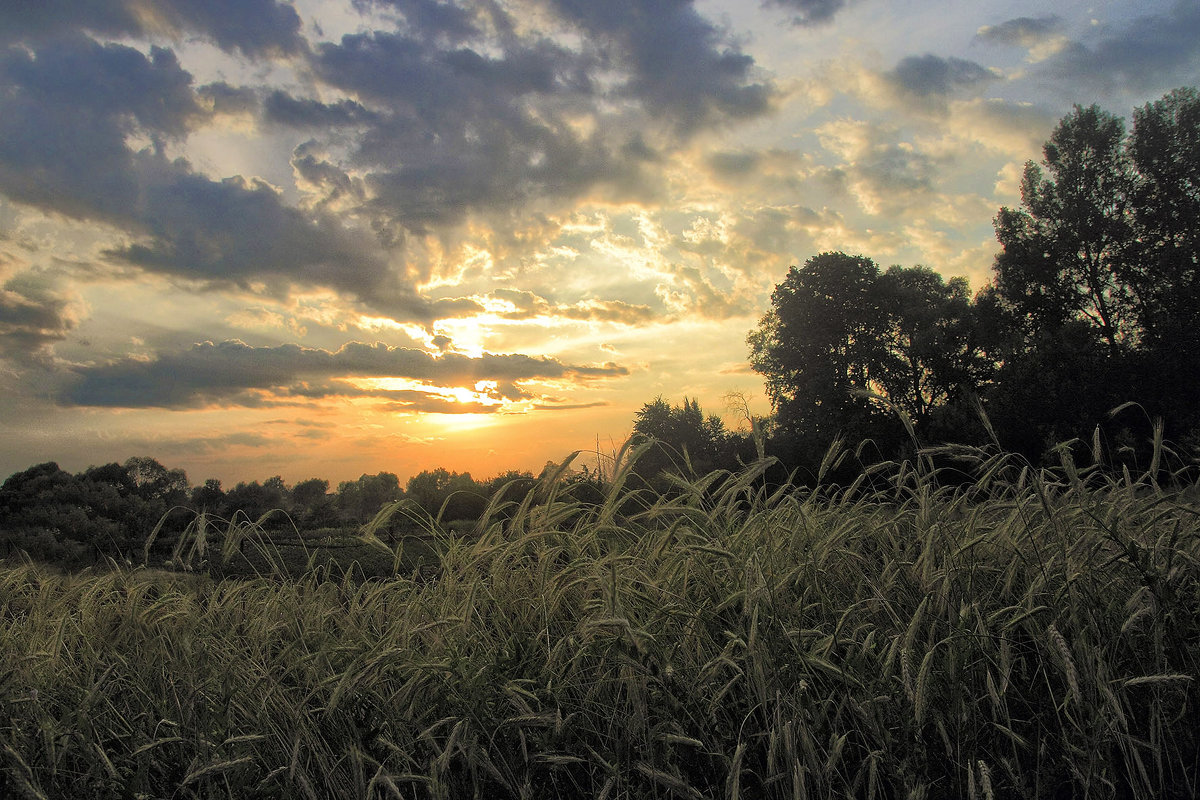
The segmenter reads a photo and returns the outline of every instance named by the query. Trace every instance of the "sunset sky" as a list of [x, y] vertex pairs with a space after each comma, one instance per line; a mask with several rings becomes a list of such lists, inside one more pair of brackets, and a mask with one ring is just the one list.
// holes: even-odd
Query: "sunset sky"
[[1096, 103], [1121, 116], [1178, 86], [1200, 84], [1200, 5], [1193, 0], [1094, 2], [783, 0], [43, 0], [0, 3], [0, 477], [50, 459], [69, 471], [143, 454], [187, 471], [191, 481], [323, 477], [336, 482], [383, 470], [406, 477], [437, 465], [485, 478], [510, 468], [534, 470], [577, 449], [619, 447], [641, 405], [659, 395], [676, 404], [695, 396], [709, 412], [726, 413], [725, 394], [743, 391], [760, 413], [768, 409], [760, 378], [748, 369], [746, 340], [788, 267], [829, 249], [867, 255], [883, 266], [923, 264], [983, 286], [997, 248], [990, 222], [1000, 206], [1018, 204], [1020, 171], [1072, 105]]

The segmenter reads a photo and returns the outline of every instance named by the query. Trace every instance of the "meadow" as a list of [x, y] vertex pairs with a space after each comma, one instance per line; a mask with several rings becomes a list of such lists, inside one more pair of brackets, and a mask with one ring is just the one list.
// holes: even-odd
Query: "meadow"
[[[178, 543], [173, 571], [122, 565], [65, 575], [26, 561], [0, 567], [0, 796], [128, 798], [1184, 798], [1200, 794], [1200, 490], [1166, 468], [1165, 447], [1141, 473], [1077, 465], [1066, 448], [1053, 470], [987, 449], [948, 448], [863, 470], [851, 485], [768, 483], [765, 464], [685, 481], [658, 495], [628, 485], [633, 452], [625, 452], [603, 499], [582, 500], [555, 474], [524, 496], [497, 495], [474, 530], [452, 533], [426, 518], [427, 538], [386, 541], [378, 534], [406, 505], [388, 507], [352, 541], [392, 563], [383, 578], [312, 563], [297, 575], [252, 522], [215, 528], [199, 520]], [[254, 575], [223, 576], [198, 567], [238, 558], [254, 563]], [[828, 475], [848, 453], [834, 449], [827, 458]]]

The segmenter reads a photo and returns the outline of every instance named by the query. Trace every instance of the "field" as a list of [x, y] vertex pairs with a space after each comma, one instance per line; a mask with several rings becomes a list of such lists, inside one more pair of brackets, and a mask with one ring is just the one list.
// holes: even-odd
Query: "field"
[[871, 470], [853, 486], [819, 490], [763, 484], [761, 469], [700, 479], [662, 497], [624, 491], [619, 473], [605, 501], [585, 504], [552, 480], [524, 498], [498, 498], [474, 532], [438, 537], [441, 565], [433, 577], [407, 573], [406, 555], [366, 530], [362, 539], [397, 565], [390, 577], [365, 579], [358, 572], [282, 574], [251, 531], [239, 550], [263, 548], [258, 578], [123, 567], [63, 575], [23, 562], [0, 569], [0, 796], [130, 798], [826, 798], [1183, 798], [1200, 794], [1200, 492], [1165, 478], [1157, 463], [1142, 476], [1077, 469], [1068, 457], [1052, 472], [999, 455], [963, 450], [962, 471], [935, 470], [931, 458]]

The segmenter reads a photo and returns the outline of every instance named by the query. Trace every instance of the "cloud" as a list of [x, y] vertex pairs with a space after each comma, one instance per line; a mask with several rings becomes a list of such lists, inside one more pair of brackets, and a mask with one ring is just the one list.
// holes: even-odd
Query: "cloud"
[[1042, 74], [1061, 82], [1077, 95], [1081, 85], [1105, 90], [1160, 91], [1180, 83], [1194, 83], [1200, 60], [1200, 5], [1191, 0], [1182, 0], [1166, 13], [1139, 17], [1120, 30], [1105, 30], [1105, 35], [1093, 43], [1071, 42], [1056, 55], [1042, 63]]
[[990, 70], [974, 62], [953, 57], [945, 58], [931, 54], [910, 56], [901, 60], [894, 69], [885, 76], [893, 85], [905, 93], [919, 97], [946, 96], [960, 89], [970, 87], [997, 79], [997, 75]]
[[399, 13], [403, 24], [410, 30], [421, 32], [431, 38], [439, 38], [451, 43], [460, 43], [478, 35], [480, 30], [471, 11], [467, 7], [431, 0], [354, 0], [355, 6], [364, 9], [373, 7], [393, 10]]
[[533, 292], [509, 289], [498, 289], [489, 294], [490, 298], [500, 301], [510, 308], [499, 307], [495, 312], [505, 319], [522, 320], [543, 317], [585, 321], [600, 321], [631, 325], [635, 325], [651, 321], [657, 314], [648, 306], [615, 300], [600, 300], [590, 299], [567, 305], [553, 303]]
[[918, 197], [932, 191], [938, 170], [935, 160], [906, 141], [896, 141], [897, 131], [889, 127], [856, 120], [842, 119], [827, 124], [816, 130], [822, 146], [842, 159], [842, 165], [829, 171], [826, 178], [853, 194], [866, 213], [877, 214], [911, 213], [911, 206]]
[[[569, 119], [591, 113], [592, 91], [586, 69], [590, 60], [545, 39], [500, 42], [500, 52], [484, 54], [469, 47], [442, 49], [436, 39], [402, 32], [373, 32], [343, 36], [339, 43], [321, 44], [312, 65], [322, 80], [372, 106], [344, 101], [334, 104], [296, 101], [278, 93], [267, 99], [270, 120], [308, 126], [318, 124], [364, 124], [347, 161], [361, 172], [370, 195], [369, 210], [419, 234], [461, 222], [472, 212], [511, 212], [536, 199], [571, 198], [602, 184], [622, 194], [643, 192], [640, 171], [647, 158], [641, 149], [625, 147], [631, 140], [626, 132], [612, 137], [604, 131], [581, 132]], [[494, 42], [488, 39], [477, 46], [486, 53]]]
[[651, 113], [672, 117], [684, 134], [720, 122], [760, 116], [768, 111], [775, 90], [768, 82], [755, 80], [753, 57], [743, 53], [724, 33], [697, 12], [690, 2], [661, 2], [657, 0], [611, 0], [601, 3], [584, 0], [551, 0], [554, 7], [565, 18], [616, 51], [605, 54], [610, 65], [628, 65], [630, 76], [621, 90], [639, 99]]
[[138, 0], [39, 0], [35, 2], [16, 2], [0, 4], [0, 44], [19, 42], [35, 44], [75, 31], [87, 31], [109, 37], [146, 36], [163, 33], [179, 38], [186, 34], [207, 38], [226, 51], [239, 51], [248, 56], [295, 53], [303, 48], [300, 17], [291, 5], [270, 0], [156, 0], [152, 3]]
[[747, 151], [721, 151], [711, 154], [707, 159], [708, 166], [715, 174], [724, 178], [738, 178], [752, 173], [761, 165], [762, 157], [760, 153]]
[[247, 115], [257, 111], [259, 104], [258, 92], [249, 88], [232, 86], [225, 82], [217, 82], [198, 87], [196, 91], [197, 102], [214, 116], [227, 115]]
[[294, 97], [283, 90], [278, 89], [269, 93], [263, 103], [263, 117], [267, 122], [296, 128], [316, 128], [320, 129], [376, 122], [381, 118], [379, 114], [350, 99], [343, 99], [333, 103], [324, 103], [314, 99]]
[[1014, 18], [996, 25], [986, 25], [979, 28], [975, 37], [981, 41], [991, 43], [1022, 46], [1028, 49], [1033, 49], [1046, 42], [1058, 38], [1064, 28], [1063, 20], [1055, 14], [1035, 18], [1027, 17]]
[[[0, 192], [19, 202], [70, 217], [107, 223], [124, 231], [131, 240], [106, 249], [107, 257], [148, 270], [220, 287], [264, 285], [269, 292], [282, 296], [293, 286], [321, 286], [344, 292], [400, 319], [430, 322], [435, 307], [392, 269], [388, 255], [370, 233], [353, 230], [319, 207], [308, 213], [288, 205], [278, 191], [261, 180], [237, 176], [216, 181], [195, 172], [186, 160], [165, 158], [160, 147], [134, 152], [125, 143], [132, 133], [177, 137], [204, 120], [208, 112], [190, 88], [191, 79], [170, 51], [154, 48], [149, 57], [132, 48], [75, 37], [46, 44], [32, 53], [10, 48], [0, 61]], [[212, 87], [201, 99], [230, 98], [230, 91]], [[319, 165], [300, 161], [313, 180]]]
[[597, 401], [597, 402], [573, 404], [559, 404], [559, 405], [540, 403], [533, 406], [534, 410], [541, 411], [551, 411], [574, 410], [602, 407], [611, 405], [611, 403], [604, 401]]
[[143, 153], [132, 158], [131, 173], [138, 181], [138, 198], [127, 211], [126, 226], [138, 236], [134, 242], [107, 250], [109, 256], [146, 269], [192, 279], [247, 287], [254, 282], [267, 282], [279, 294], [292, 285], [324, 286], [351, 293], [405, 318], [429, 318], [428, 304], [394, 284], [385, 257], [368, 237], [354, 235], [329, 215], [308, 215], [285, 204], [278, 191], [261, 180], [236, 177], [215, 181], [191, 171], [188, 164]]
[[138, 196], [132, 153], [125, 146], [126, 137], [141, 130], [157, 136], [181, 136], [204, 112], [190, 90], [191, 75], [181, 69], [172, 52], [154, 47], [149, 58], [132, 48], [121, 45], [102, 45], [84, 37], [70, 37], [33, 52], [11, 47], [0, 55], [0, 190], [13, 200], [73, 217], [112, 222], [125, 217]]
[[48, 359], [48, 349], [53, 343], [64, 340], [80, 323], [85, 311], [81, 302], [57, 290], [46, 281], [31, 273], [23, 273], [9, 279], [0, 288], [0, 356], [27, 363], [42, 363]]
[[[72, 16], [58, 0], [0, 11], [18, 32], [5, 39], [22, 43], [0, 52], [0, 194], [43, 211], [115, 227], [122, 238], [102, 250], [109, 261], [187, 280], [195, 288], [250, 291], [282, 298], [297, 289], [329, 288], [396, 319], [429, 325], [439, 314], [466, 315], [481, 309], [469, 299], [433, 301], [419, 294], [413, 280], [427, 278], [429, 252], [449, 252], [469, 222], [481, 230], [512, 231], [516, 220], [539, 219], [582, 197], [620, 203], [658, 197], [669, 152], [699, 130], [764, 114], [775, 92], [728, 33], [703, 17], [690, 2], [531, 0], [539, 9], [531, 20], [491, 3], [446, 4], [432, 0], [357, 0], [356, 9], [394, 18], [394, 30], [361, 31], [311, 46], [302, 40], [296, 10], [273, 0], [160, 0], [90, 0]], [[253, 176], [210, 177], [212, 159], [196, 152], [197, 164], [167, 155], [187, 151], [202, 127], [222, 134], [221, 117], [253, 115], [277, 137], [296, 130], [314, 138], [294, 148], [290, 166], [301, 199], [293, 206], [283, 190]], [[204, 38], [231, 52], [271, 57], [289, 53], [310, 84], [305, 92], [214, 82], [198, 87], [170, 49], [129, 46], [139, 38], [163, 34]], [[551, 310], [564, 318], [636, 321], [649, 315], [645, 308], [591, 299]], [[123, 41], [103, 44], [83, 32]]]
[[847, 4], [847, 0], [766, 0], [763, 5], [768, 6], [773, 5], [788, 9], [796, 13], [792, 20], [793, 24], [803, 27], [812, 27], [830, 22], [838, 12], [842, 10]]
[[339, 378], [402, 378], [445, 386], [471, 387], [482, 381], [510, 382], [537, 379], [551, 379], [581, 381], [625, 376], [629, 370], [610, 362], [602, 365], [570, 365], [552, 358], [523, 355], [485, 353], [477, 358], [453, 353], [435, 356], [421, 350], [351, 342], [334, 351], [290, 345], [257, 348], [235, 340], [214, 344], [206, 341], [187, 350], [162, 354], [150, 359], [126, 357], [107, 364], [74, 367], [77, 380], [59, 399], [66, 405], [122, 407], [196, 408], [211, 404], [254, 405], [263, 403], [263, 395], [285, 396], [364, 396], [364, 392], [349, 385], [330, 389]]

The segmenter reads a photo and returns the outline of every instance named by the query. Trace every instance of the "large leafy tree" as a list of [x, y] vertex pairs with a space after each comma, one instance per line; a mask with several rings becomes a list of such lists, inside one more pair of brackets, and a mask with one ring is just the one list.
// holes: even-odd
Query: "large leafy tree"
[[819, 450], [852, 424], [864, 422], [872, 413], [870, 402], [855, 391], [869, 390], [884, 368], [886, 326], [883, 299], [877, 291], [880, 272], [876, 264], [868, 258], [835, 252], [812, 256], [802, 268], [793, 267], [771, 295], [772, 307], [749, 337], [751, 365], [762, 374], [784, 436], [812, 441]]
[[1062, 120], [1044, 147], [1043, 166], [1027, 162], [1022, 183], [1022, 208], [1001, 208], [994, 223], [1002, 249], [995, 262], [996, 282], [1003, 295], [1034, 328], [1052, 329], [1078, 318], [1089, 322], [1113, 355], [1136, 339], [1139, 298], [1129, 279], [1128, 254], [1134, 235], [1128, 208], [1132, 186], [1131, 164], [1124, 148], [1125, 131], [1122, 120], [1096, 107], [1078, 108]]
[[1045, 146], [1042, 165], [1026, 164], [1021, 209], [1002, 208], [994, 221], [1002, 250], [996, 258], [993, 298], [1015, 324], [999, 353], [1002, 366], [992, 397], [992, 407], [1026, 432], [1041, 430], [1045, 442], [1089, 434], [1104, 417], [1103, 411], [1127, 400], [1138, 400], [1152, 416], [1163, 416], [1175, 436], [1184, 436], [1200, 424], [1193, 397], [1200, 389], [1200, 96], [1195, 89], [1179, 89], [1134, 112], [1132, 132], [1127, 135], [1122, 120], [1097, 107], [1077, 108], [1060, 122]]
[[1132, 197], [1132, 215], [1137, 234], [1130, 251], [1135, 263], [1130, 276], [1146, 299], [1141, 322], [1152, 345], [1168, 345], [1180, 336], [1194, 336], [1200, 311], [1200, 95], [1195, 88], [1180, 89], [1134, 112], [1134, 126], [1127, 146], [1135, 169]]
[[886, 332], [883, 342], [886, 348], [873, 388], [907, 413], [919, 427], [929, 424], [940, 411], [961, 398], [986, 378], [986, 364], [979, 351], [969, 285], [965, 278], [957, 277], [948, 281], [930, 268], [893, 266], [880, 277], [878, 292], [884, 303]]
[[895, 437], [897, 427], [889, 414], [870, 398], [877, 395], [907, 414], [919, 427], [928, 426], [949, 406], [973, 390], [983, 374], [968, 286], [964, 279], [946, 280], [928, 267], [893, 267], [883, 273], [871, 259], [836, 252], [811, 257], [802, 268], [793, 268], [772, 293], [772, 307], [749, 338], [751, 365], [764, 376], [785, 446], [803, 460], [818, 456], [838, 435], [853, 441], [871, 437], [882, 443]]

